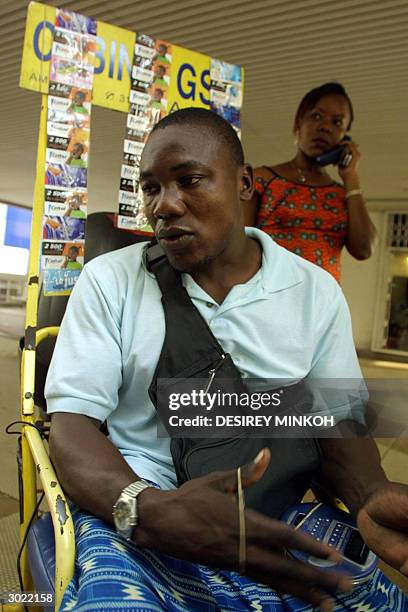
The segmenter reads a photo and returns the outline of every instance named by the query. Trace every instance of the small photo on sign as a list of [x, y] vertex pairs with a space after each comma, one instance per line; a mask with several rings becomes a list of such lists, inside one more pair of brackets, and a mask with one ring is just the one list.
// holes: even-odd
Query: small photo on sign
[[211, 65], [211, 79], [215, 81], [221, 81], [225, 83], [242, 83], [242, 71], [241, 66], [218, 60], [212, 58]]
[[84, 128], [88, 128], [90, 124], [90, 116], [85, 114], [79, 113], [73, 113], [68, 110], [60, 110], [55, 108], [48, 111], [48, 117], [51, 122], [61, 123], [69, 125], [73, 127]]
[[157, 63], [153, 70], [154, 73], [153, 86], [168, 88], [170, 83], [169, 66], [161, 63]]
[[165, 41], [161, 40], [156, 40], [155, 47], [156, 51], [156, 55], [154, 57], [155, 62], [165, 64], [171, 64], [172, 60], [172, 51], [171, 44]]
[[71, 244], [67, 243], [64, 247], [63, 255], [64, 259], [63, 265], [60, 267], [68, 269], [82, 269], [84, 262], [84, 248], [83, 244]]
[[95, 37], [76, 33], [64, 29], [56, 28], [54, 34], [54, 39], [52, 49], [52, 55], [57, 56], [60, 58], [70, 60], [74, 60], [79, 63], [85, 64], [94, 65], [95, 52], [97, 48], [97, 42]]
[[90, 36], [85, 35], [81, 37], [80, 44], [80, 48], [78, 53], [75, 58], [78, 63], [83, 64], [87, 64], [95, 67], [95, 54], [98, 48], [98, 43], [96, 37]]
[[151, 109], [158, 109], [163, 111], [167, 111], [167, 104], [166, 93], [167, 93], [165, 89], [161, 87], [154, 86], [151, 90], [151, 97], [152, 95], [151, 104]]
[[96, 35], [97, 29], [97, 22], [93, 19], [66, 9], [58, 9], [56, 16], [56, 27], [60, 28], [64, 28], [73, 32]]
[[51, 217], [70, 217], [82, 219], [86, 219], [87, 215], [87, 209], [88, 195], [86, 189], [78, 190], [72, 190], [59, 187], [47, 187], [45, 189], [44, 215]]
[[43, 242], [42, 259], [42, 270], [51, 269], [81, 270], [84, 264], [84, 252], [83, 243], [73, 243], [65, 242], [61, 243], [50, 241]]
[[[48, 111], [58, 111], [72, 114], [76, 114], [85, 116], [89, 116], [91, 111], [91, 92], [86, 89], [81, 89], [68, 85], [64, 85], [53, 82], [50, 84], [50, 88], [48, 100]], [[57, 121], [51, 118], [48, 114], [48, 121]], [[57, 89], [60, 87], [64, 89]]]
[[85, 89], [72, 88], [71, 94], [69, 100], [69, 104], [66, 110], [67, 122], [72, 125], [79, 128], [89, 128], [91, 108], [91, 92]]
[[75, 60], [66, 60], [52, 55], [51, 61], [50, 76], [50, 80], [60, 83], [73, 86], [77, 86], [82, 88], [91, 89], [93, 81], [93, 66], [87, 65], [79, 65]]
[[73, 167], [67, 164], [54, 164], [56, 165], [46, 164], [45, 180], [45, 184], [71, 188], [76, 187], [87, 187], [87, 168]]
[[85, 219], [87, 216], [87, 206], [88, 196], [87, 192], [77, 191], [73, 191], [68, 194], [66, 199], [64, 203], [66, 207], [63, 217], [69, 217], [75, 219]]
[[82, 142], [74, 138], [71, 138], [67, 151], [69, 155], [65, 163], [72, 167], [83, 168], [87, 168], [87, 149], [86, 145]]
[[85, 220], [83, 219], [73, 217], [49, 216], [45, 216], [43, 224], [43, 240], [71, 241], [80, 240], [84, 240], [85, 236]]
[[79, 243], [55, 243], [48, 241], [43, 244], [43, 255], [41, 259], [41, 265], [44, 275], [44, 293], [47, 295], [64, 291], [71, 291], [77, 280], [84, 264], [84, 253], [83, 244]]
[[[66, 136], [58, 135], [48, 135], [47, 139], [46, 162], [51, 165], [60, 164], [67, 164], [76, 167], [87, 168], [88, 145], [87, 134], [84, 134], [84, 130], [70, 129], [65, 130]], [[53, 126], [58, 125], [64, 126], [64, 124], [53, 124]]]
[[74, 127], [75, 128], [70, 128], [68, 135], [70, 139], [70, 141], [74, 142], [79, 142], [83, 143], [86, 147], [89, 145], [90, 131], [90, 130], [86, 128], [82, 128]]

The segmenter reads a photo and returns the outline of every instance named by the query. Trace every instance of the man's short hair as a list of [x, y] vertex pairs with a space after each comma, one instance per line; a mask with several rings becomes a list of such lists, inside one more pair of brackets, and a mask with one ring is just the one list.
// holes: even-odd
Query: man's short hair
[[189, 107], [171, 113], [160, 120], [153, 128], [152, 132], [162, 129], [172, 125], [189, 126], [200, 126], [205, 127], [211, 131], [229, 150], [234, 163], [238, 166], [244, 164], [244, 154], [242, 145], [237, 134], [231, 125], [224, 119], [212, 111], [203, 108], [193, 107]]

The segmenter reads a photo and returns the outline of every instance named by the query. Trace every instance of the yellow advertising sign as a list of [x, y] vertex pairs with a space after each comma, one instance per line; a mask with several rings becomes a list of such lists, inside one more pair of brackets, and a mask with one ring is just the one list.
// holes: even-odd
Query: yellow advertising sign
[[44, 93], [48, 93], [51, 50], [53, 39], [53, 34], [56, 12], [55, 7], [42, 4], [35, 2], [31, 2], [28, 7], [20, 80], [20, 87]]
[[172, 44], [172, 75], [169, 88], [168, 96], [169, 104], [168, 111], [171, 112], [180, 108], [195, 106], [200, 107], [209, 107], [210, 101], [210, 72], [211, 58], [203, 54], [180, 47]]
[[[97, 21], [97, 34], [98, 46], [94, 74], [92, 103], [103, 107], [125, 112], [129, 110], [130, 75], [133, 62], [133, 53], [136, 33], [128, 30]], [[56, 8], [36, 2], [30, 2], [28, 9], [20, 81], [20, 87], [44, 93], [48, 93], [50, 63]], [[172, 73], [168, 95], [169, 111], [191, 106], [209, 107], [210, 74], [211, 57], [172, 44]]]
[[94, 71], [94, 77], [92, 97], [92, 104], [120, 111], [128, 112], [129, 108], [130, 77], [136, 34], [131, 31], [102, 22], [97, 21], [97, 37], [100, 49], [96, 52], [96, 63]]

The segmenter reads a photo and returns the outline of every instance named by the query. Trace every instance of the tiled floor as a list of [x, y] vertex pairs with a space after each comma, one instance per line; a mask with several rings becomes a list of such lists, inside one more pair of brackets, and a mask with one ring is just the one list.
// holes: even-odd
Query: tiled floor
[[[18, 489], [15, 454], [16, 450], [16, 436], [6, 436], [4, 432], [5, 426], [10, 422], [19, 418], [19, 394], [17, 348], [17, 338], [21, 329], [22, 320], [21, 313], [14, 311], [12, 321], [9, 326], [0, 325], [0, 464], [2, 468], [0, 472], [0, 519], [18, 512]], [[390, 479], [403, 482], [408, 484], [408, 438], [381, 438], [378, 442], [384, 468]], [[362, 360], [361, 364], [365, 375], [374, 378], [400, 378], [408, 376], [408, 367], [403, 368]], [[408, 593], [408, 580], [403, 578], [396, 572], [390, 570], [394, 580]]]
[[0, 492], [0, 519], [10, 515], [18, 512], [19, 508], [19, 504], [18, 500]]

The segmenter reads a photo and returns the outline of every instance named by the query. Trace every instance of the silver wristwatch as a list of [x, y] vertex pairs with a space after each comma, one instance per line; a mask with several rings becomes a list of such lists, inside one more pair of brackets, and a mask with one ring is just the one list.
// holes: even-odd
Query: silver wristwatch
[[133, 531], [133, 530], [138, 523], [138, 506], [137, 497], [145, 488], [152, 488], [152, 485], [143, 480], [138, 480], [124, 488], [113, 507], [113, 517], [115, 526], [117, 533], [126, 539], [130, 541]]

